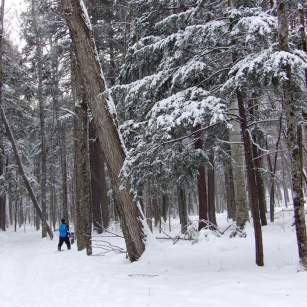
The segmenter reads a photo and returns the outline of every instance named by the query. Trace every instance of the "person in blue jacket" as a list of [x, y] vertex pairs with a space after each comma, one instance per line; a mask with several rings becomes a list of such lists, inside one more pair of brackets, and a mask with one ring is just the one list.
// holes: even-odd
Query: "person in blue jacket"
[[70, 251], [71, 247], [69, 236], [70, 234], [69, 230], [69, 226], [66, 223], [65, 218], [61, 219], [61, 223], [59, 229], [59, 240], [58, 249], [60, 252], [64, 241]]

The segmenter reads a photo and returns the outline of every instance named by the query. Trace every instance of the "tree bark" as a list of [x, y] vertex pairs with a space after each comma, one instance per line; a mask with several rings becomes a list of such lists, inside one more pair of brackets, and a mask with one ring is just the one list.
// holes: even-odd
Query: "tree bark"
[[[231, 146], [229, 143], [225, 143], [223, 147], [226, 154], [226, 158], [225, 156], [223, 163], [224, 169], [225, 187], [226, 191], [227, 215], [228, 219], [231, 219], [235, 221], [236, 215], [236, 205], [235, 192], [234, 177], [232, 161], [232, 153]], [[228, 142], [230, 141], [230, 136], [229, 129], [225, 127], [225, 141]]]
[[179, 185], [178, 183], [177, 188], [178, 206], [180, 222], [181, 226], [181, 233], [184, 234], [186, 233], [188, 224], [187, 204], [186, 198], [186, 194], [184, 188]]
[[45, 124], [45, 109], [44, 111], [45, 104], [43, 98], [43, 62], [42, 64], [43, 58], [42, 43], [41, 32], [37, 21], [37, 17], [36, 0], [32, 0], [32, 15], [33, 25], [35, 37], [36, 50], [37, 72], [38, 83], [37, 90], [37, 97], [39, 105], [40, 130], [41, 146], [41, 155], [40, 153], [41, 161], [40, 188], [40, 198], [42, 210], [42, 236], [43, 238], [47, 236], [47, 231], [46, 227], [47, 215], [46, 192], [47, 174], [47, 151], [46, 147]]
[[145, 209], [145, 215], [146, 221], [151, 232], [153, 231], [153, 220], [152, 222], [153, 214], [152, 206], [151, 189], [151, 184], [149, 180], [145, 185], [144, 188], [144, 196], [145, 200], [144, 204], [145, 206], [144, 211]]
[[88, 121], [87, 106], [84, 102], [75, 106], [75, 112], [76, 116], [75, 121], [75, 159], [76, 193], [76, 230], [78, 250], [86, 249], [88, 255], [92, 255], [91, 240], [91, 232], [92, 226], [90, 185], [91, 187], [90, 178], [89, 151], [88, 144]]
[[[6, 196], [4, 190], [4, 167], [5, 169], [4, 162], [4, 143], [3, 141], [4, 135], [2, 127], [2, 124], [0, 124], [0, 177], [0, 181], [1, 187], [3, 184], [3, 188], [0, 188], [0, 229], [4, 231], [5, 229], [5, 218], [6, 214], [5, 210], [6, 206]], [[5, 0], [1, 0], [1, 4], [0, 29], [0, 105], [2, 108], [3, 88], [3, 70], [2, 66], [3, 58], [2, 60], [3, 55], [4, 27], [4, 14]]]
[[209, 161], [211, 165], [208, 168], [208, 215], [210, 224], [209, 227], [212, 228], [216, 228], [217, 224], [216, 219], [215, 200], [215, 172], [214, 163], [215, 165], [214, 158], [214, 152], [210, 152], [209, 157]]
[[61, 0], [63, 12], [69, 28], [78, 64], [80, 68], [82, 83], [84, 87], [86, 97], [90, 104], [98, 134], [99, 139], [106, 158], [107, 163], [110, 170], [111, 180], [118, 196], [117, 211], [119, 215], [124, 236], [126, 243], [128, 255], [131, 261], [138, 260], [145, 248], [144, 241], [144, 237], [140, 214], [136, 205], [132, 203], [132, 198], [128, 191], [119, 189], [120, 185], [119, 175], [125, 158], [125, 154], [116, 125], [115, 120], [111, 113], [110, 103], [103, 94], [106, 88], [98, 58], [92, 31], [90, 27], [90, 22], [86, 17], [87, 15], [78, 0]]
[[[283, 108], [284, 108], [287, 121], [287, 141], [288, 149], [290, 153], [291, 161], [293, 196], [294, 214], [296, 230], [297, 241], [299, 256], [303, 265], [307, 268], [307, 242], [305, 218], [304, 205], [303, 176], [303, 164], [302, 157], [299, 146], [302, 142], [301, 138], [302, 125], [297, 125], [299, 117], [296, 107], [294, 88], [292, 85], [292, 73], [290, 64], [287, 63], [283, 66], [287, 77], [283, 82]], [[286, 4], [284, 0], [277, 0], [278, 26], [278, 30], [279, 46], [281, 51], [289, 52], [288, 35], [288, 19], [286, 13]]]
[[[206, 176], [205, 165], [200, 165], [198, 168], [198, 174], [197, 178], [198, 192], [199, 214], [199, 219], [198, 228], [199, 232], [202, 228], [206, 227], [206, 223], [208, 220], [208, 200], [207, 195]], [[197, 134], [197, 139], [195, 143], [195, 148], [198, 149], [202, 149], [203, 147], [203, 142], [202, 135], [201, 132], [198, 136]], [[200, 127], [195, 128], [199, 130]]]
[[262, 226], [266, 226], [267, 224], [266, 212], [267, 210], [266, 197], [266, 193], [264, 181], [262, 172], [263, 166], [263, 160], [261, 156], [262, 154], [258, 147], [259, 145], [262, 149], [264, 146], [264, 139], [263, 132], [257, 127], [256, 127], [253, 132], [254, 136], [253, 151], [254, 162], [257, 187], [258, 196], [259, 204], [259, 208], [261, 224]]
[[162, 199], [162, 214], [163, 220], [166, 224], [167, 221], [169, 205], [169, 197], [166, 191], [164, 194], [163, 192]]
[[234, 172], [234, 178], [236, 178], [235, 185], [236, 212], [236, 225], [242, 230], [245, 226], [245, 225], [249, 218], [248, 207], [246, 193], [245, 173], [244, 166], [245, 166], [244, 161], [244, 156], [242, 146], [238, 144], [231, 144], [233, 156], [235, 163], [233, 170]]
[[248, 187], [249, 194], [254, 227], [255, 239], [256, 259], [256, 263], [259, 267], [264, 265], [263, 258], [263, 252], [262, 233], [260, 219], [258, 200], [256, 186], [256, 181], [254, 167], [252, 151], [252, 142], [250, 133], [247, 128], [247, 121], [246, 114], [243, 97], [241, 92], [238, 88], [236, 92], [237, 97], [239, 113], [240, 118], [241, 134], [244, 145], [245, 159], [247, 171]]
[[61, 168], [62, 178], [62, 217], [65, 218], [67, 224], [69, 225], [69, 220], [68, 199], [68, 186], [67, 165], [67, 157], [66, 142], [66, 138], [65, 123], [60, 121], [57, 114], [58, 130], [59, 139], [60, 151]]
[[89, 131], [90, 140], [89, 144], [90, 156], [91, 182], [91, 197], [93, 216], [93, 224], [98, 233], [102, 233], [103, 229], [109, 227], [109, 213], [107, 192], [107, 188], [105, 168], [105, 158], [98, 139], [95, 126], [93, 121], [91, 121]]
[[2, 128], [2, 125], [0, 125], [0, 230], [5, 231], [6, 229], [6, 201], [5, 184], [5, 159], [4, 144], [3, 140], [4, 136], [4, 132]]
[[75, 163], [75, 179], [76, 201], [76, 226], [77, 246], [79, 251], [85, 249], [86, 249], [87, 255], [92, 255], [91, 237], [92, 227], [92, 212], [91, 189], [90, 157], [89, 154], [89, 131], [88, 106], [83, 86], [82, 86], [80, 78], [80, 68], [77, 64], [74, 56], [72, 56], [72, 72], [73, 96], [75, 104], [74, 133]]

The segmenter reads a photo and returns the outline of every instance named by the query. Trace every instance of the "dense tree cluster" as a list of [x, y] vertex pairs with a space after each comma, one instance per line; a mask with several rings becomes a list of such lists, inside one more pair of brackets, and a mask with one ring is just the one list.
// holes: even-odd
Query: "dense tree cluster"
[[[161, 230], [163, 224], [179, 216], [182, 235], [188, 236], [194, 215], [198, 217], [197, 233], [204, 228], [218, 231], [216, 214], [227, 210], [227, 216], [235, 225], [231, 236], [244, 235], [244, 226], [251, 216], [255, 231], [256, 263], [263, 266], [262, 226], [274, 221], [276, 206], [293, 206], [300, 259], [307, 264], [307, 245], [304, 203], [306, 192], [306, 118], [307, 46], [305, 20], [306, 9], [304, 1], [235, 0], [223, 1], [197, 0], [91, 0], [83, 1], [63, 0], [59, 2], [27, 0], [28, 8], [22, 16], [22, 29], [25, 46], [19, 53], [4, 36], [2, 56], [3, 84], [1, 94], [4, 108], [13, 132], [27, 174], [42, 210], [42, 235], [46, 237], [46, 228], [49, 222], [54, 230], [59, 219], [63, 216], [76, 226], [78, 247], [92, 253], [91, 238], [92, 228], [100, 233], [119, 220], [126, 240], [128, 254], [131, 260], [137, 260], [143, 252], [144, 226], [139, 223], [143, 214], [152, 232], [153, 224]], [[15, 227], [30, 222], [39, 227], [40, 222], [27, 197], [4, 128], [0, 125], [0, 225], [3, 229], [15, 219]]]

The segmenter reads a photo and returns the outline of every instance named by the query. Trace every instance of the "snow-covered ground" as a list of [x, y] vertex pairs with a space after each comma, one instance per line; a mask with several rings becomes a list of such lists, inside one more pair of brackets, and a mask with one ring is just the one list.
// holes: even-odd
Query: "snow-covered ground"
[[[117, 306], [130, 307], [181, 307], [194, 306], [217, 307], [237, 307], [241, 305], [252, 307], [307, 307], [307, 273], [299, 270], [294, 227], [291, 226], [292, 219], [289, 212], [279, 213], [276, 223], [263, 228], [264, 240], [265, 267], [259, 268], [254, 263], [254, 242], [252, 229], [248, 227], [248, 237], [229, 239], [228, 234], [220, 238], [211, 235], [201, 238], [198, 243], [193, 244], [189, 241], [180, 241], [174, 246], [170, 240], [158, 240], [149, 243], [146, 252], [140, 261], [131, 264], [125, 258], [123, 254], [99, 256], [95, 250], [96, 256], [88, 257], [82, 252], [77, 252], [75, 244], [71, 251], [56, 252], [57, 241], [42, 240], [36, 231], [0, 233], [0, 307], [53, 307], [58, 306], [73, 307], [113, 307]], [[225, 224], [225, 218], [220, 215], [219, 220]]]

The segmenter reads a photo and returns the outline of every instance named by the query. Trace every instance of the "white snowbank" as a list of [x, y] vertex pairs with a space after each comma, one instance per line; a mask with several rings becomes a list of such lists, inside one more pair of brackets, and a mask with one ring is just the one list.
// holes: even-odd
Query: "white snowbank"
[[[248, 237], [230, 239], [226, 236], [218, 238], [211, 235], [192, 245], [190, 241], [179, 241], [175, 246], [168, 240], [158, 240], [150, 243], [146, 252], [139, 262], [131, 264], [121, 255], [96, 256], [88, 257], [82, 252], [77, 252], [74, 245], [72, 251], [56, 252], [57, 241], [42, 240], [39, 233], [32, 231], [16, 233], [12, 232], [0, 233], [0, 307], [53, 307], [58, 306], [73, 307], [113, 307], [117, 306], [130, 307], [181, 307], [194, 306], [217, 307], [236, 307], [240, 304], [252, 307], [306, 307], [306, 296], [307, 272], [297, 272], [298, 260], [294, 227], [291, 226], [292, 213], [287, 212], [277, 215], [277, 223], [263, 228], [264, 240], [265, 267], [259, 268], [254, 263], [254, 242], [252, 228], [247, 229]], [[226, 224], [224, 216], [219, 216], [220, 223]]]

